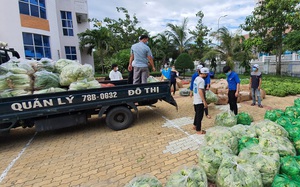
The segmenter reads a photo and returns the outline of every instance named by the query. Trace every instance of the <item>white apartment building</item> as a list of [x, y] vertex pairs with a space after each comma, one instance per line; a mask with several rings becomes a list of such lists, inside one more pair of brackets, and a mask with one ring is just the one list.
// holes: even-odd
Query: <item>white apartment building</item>
[[21, 58], [36, 59], [38, 60], [44, 57], [50, 58], [56, 61], [61, 58], [76, 60], [83, 64], [89, 64], [93, 65], [93, 57], [85, 52], [87, 51], [80, 51], [79, 46], [79, 40], [77, 34], [84, 31], [89, 28], [88, 15], [88, 7], [87, 0], [1, 0], [0, 13], [0, 41], [8, 43], [8, 48], [13, 48], [20, 53]]

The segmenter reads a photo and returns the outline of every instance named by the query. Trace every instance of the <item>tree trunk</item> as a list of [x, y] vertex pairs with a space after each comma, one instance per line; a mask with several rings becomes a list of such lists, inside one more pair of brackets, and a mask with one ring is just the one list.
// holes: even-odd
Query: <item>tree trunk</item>
[[276, 75], [281, 75], [281, 61], [282, 47], [279, 47], [276, 57]]

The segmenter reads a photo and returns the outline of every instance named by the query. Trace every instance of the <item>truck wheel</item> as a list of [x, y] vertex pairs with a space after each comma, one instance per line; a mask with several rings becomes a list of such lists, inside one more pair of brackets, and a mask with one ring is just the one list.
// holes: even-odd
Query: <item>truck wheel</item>
[[130, 109], [126, 108], [128, 107], [116, 107], [110, 110], [106, 115], [106, 123], [108, 127], [114, 130], [122, 130], [127, 128], [132, 124], [133, 120], [133, 115]]

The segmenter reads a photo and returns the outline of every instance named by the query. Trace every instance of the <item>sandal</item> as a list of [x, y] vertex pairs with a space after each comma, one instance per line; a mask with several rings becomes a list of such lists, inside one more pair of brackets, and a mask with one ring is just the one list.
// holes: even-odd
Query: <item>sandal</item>
[[253, 104], [252, 102], [251, 106], [255, 106], [254, 102]]
[[258, 105], [258, 107], [263, 108], [263, 106], [262, 105]]
[[207, 118], [210, 119], [211, 119], [211, 116], [210, 115], [206, 115]]

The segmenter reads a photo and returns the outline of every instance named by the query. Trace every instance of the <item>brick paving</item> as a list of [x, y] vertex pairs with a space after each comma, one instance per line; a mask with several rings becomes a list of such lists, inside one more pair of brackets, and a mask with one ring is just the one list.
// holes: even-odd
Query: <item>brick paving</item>
[[[34, 129], [24, 129], [20, 128], [11, 131], [10, 135], [0, 136], [0, 170], [2, 179], [0, 178], [0, 186], [18, 186], [22, 187], [35, 186], [78, 186], [87, 187], [91, 186], [104, 187], [122, 187], [135, 177], [141, 175], [146, 174], [155, 175], [164, 185], [171, 173], [178, 171], [181, 167], [194, 165], [198, 163], [197, 152], [198, 147], [202, 144], [204, 136], [195, 134], [191, 127], [194, 113], [192, 105], [192, 98], [176, 95], [175, 98], [179, 106], [178, 113], [174, 107], [164, 102], [158, 102], [154, 108], [144, 107], [139, 108], [139, 119], [134, 122], [133, 126], [125, 130], [119, 131], [113, 131], [106, 127], [103, 119], [94, 118], [90, 120], [88, 125], [75, 127], [47, 132], [37, 133], [33, 140], [20, 157], [12, 166], [9, 171], [5, 172], [8, 167], [19, 154], [35, 133]], [[298, 96], [293, 96], [282, 98], [277, 98], [268, 96], [263, 102], [264, 108], [259, 108], [254, 106], [250, 106], [251, 101], [240, 103], [239, 111], [245, 111], [250, 113], [256, 121], [263, 119], [263, 114], [267, 109], [276, 108], [285, 109], [285, 107], [293, 105], [293, 100]], [[214, 119], [203, 118], [203, 128], [206, 129], [213, 125]], [[214, 116], [221, 111], [212, 104], [209, 107], [210, 116]]]

